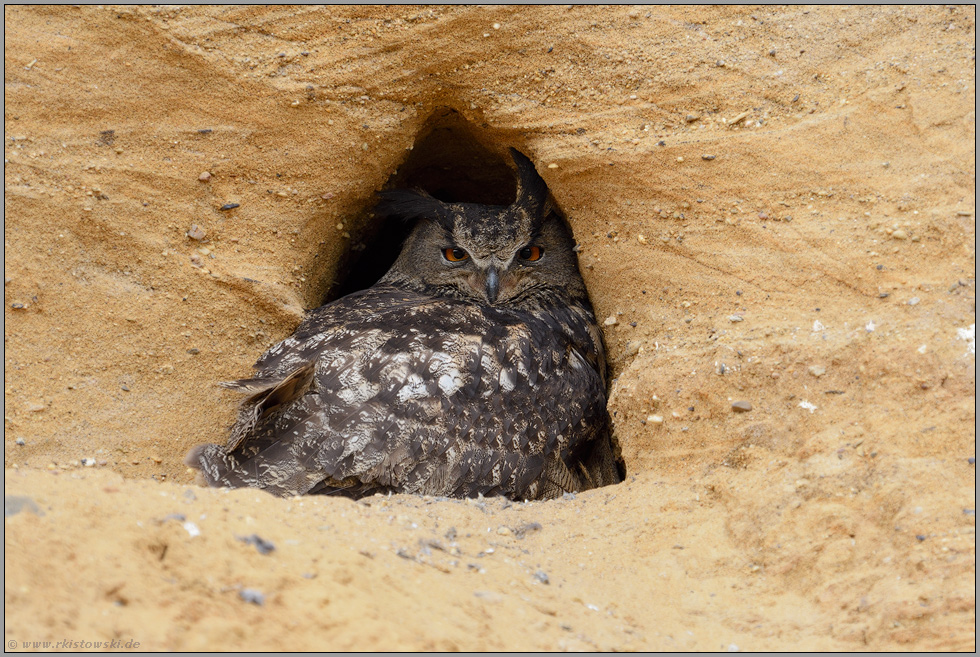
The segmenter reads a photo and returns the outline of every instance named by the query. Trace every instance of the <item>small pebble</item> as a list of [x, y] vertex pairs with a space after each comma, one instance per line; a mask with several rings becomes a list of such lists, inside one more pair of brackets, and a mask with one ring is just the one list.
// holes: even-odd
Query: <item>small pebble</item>
[[892, 232], [891, 237], [897, 240], [905, 240], [909, 238], [907, 232], [901, 229], [899, 229]]
[[735, 125], [739, 123], [749, 116], [750, 112], [746, 111], [732, 118], [729, 122], [730, 125]]
[[32, 513], [39, 516], [45, 515], [33, 499], [25, 496], [12, 496], [4, 495], [4, 518], [16, 515], [24, 511]]
[[714, 155], [708, 154], [704, 154], [701, 156], [703, 160], [713, 160], [717, 157]]
[[912, 306], [917, 305], [920, 301], [919, 297], [914, 297], [910, 299], [909, 298], [908, 305]]
[[193, 224], [187, 232], [186, 235], [189, 238], [197, 241], [201, 241], [205, 239], [207, 234], [206, 231], [196, 224]]
[[741, 322], [745, 319], [742, 316], [735, 314], [728, 316], [729, 321], [734, 323]]
[[641, 244], [645, 244], [648, 242], [647, 241], [646, 237], [642, 234], [638, 234], [637, 237], [637, 241]]
[[618, 324], [618, 320], [615, 315], [611, 315], [604, 320], [604, 326], [614, 326]]
[[701, 118], [700, 115], [696, 114], [688, 114], [685, 118], [685, 120], [689, 123], [694, 122]]
[[81, 460], [81, 464], [85, 467], [94, 467], [96, 464], [96, 460], [92, 458], [82, 458]]
[[221, 212], [222, 211], [226, 211], [234, 209], [240, 207], [240, 204], [236, 203], [227, 203], [220, 207]]
[[664, 420], [663, 416], [657, 415], [648, 415], [646, 419], [646, 423], [658, 424], [662, 424]]
[[821, 365], [813, 365], [808, 368], [809, 373], [813, 376], [818, 378], [822, 376], [826, 373], [826, 368]]
[[968, 463], [972, 465], [975, 465], [976, 461], [975, 457], [971, 457], [968, 457]]
[[260, 606], [264, 605], [265, 595], [261, 592], [255, 589], [245, 588], [239, 591], [239, 596], [243, 601]]
[[503, 536], [509, 536], [513, 533], [512, 532], [508, 527], [504, 526], [500, 526], [497, 531], [497, 534]]
[[534, 578], [543, 584], [549, 584], [550, 581], [548, 576], [545, 572], [541, 570], [537, 570], [534, 574]]
[[525, 535], [531, 532], [539, 531], [543, 528], [541, 524], [537, 522], [531, 522], [523, 525], [515, 529], [515, 534], [519, 539], [523, 539]]
[[732, 403], [731, 407], [733, 412], [739, 413], [743, 413], [748, 412], [752, 410], [752, 405], [747, 401], [737, 401]]
[[238, 537], [238, 540], [248, 544], [254, 545], [256, 549], [260, 554], [265, 555], [269, 554], [276, 549], [274, 543], [260, 537], [256, 533], [248, 536]]
[[202, 182], [209, 182], [212, 176], [208, 171], [204, 171], [199, 175], [198, 180]]
[[916, 539], [921, 542], [922, 540], [923, 542], [926, 538], [926, 536], [921, 534], [917, 534], [919, 535], [916, 535]]
[[25, 440], [21, 437], [19, 437], [15, 440], [15, 444], [19, 446], [23, 446], [27, 444], [26, 443]]

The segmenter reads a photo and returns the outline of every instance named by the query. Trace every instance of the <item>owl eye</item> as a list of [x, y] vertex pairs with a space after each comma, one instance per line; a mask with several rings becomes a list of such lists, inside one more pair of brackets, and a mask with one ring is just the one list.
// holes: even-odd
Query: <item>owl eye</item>
[[467, 260], [469, 258], [469, 254], [465, 250], [458, 248], [444, 248], [443, 253], [446, 260], [452, 262], [459, 262]]
[[527, 246], [520, 251], [518, 255], [521, 259], [532, 262], [540, 259], [543, 254], [543, 249], [538, 246]]

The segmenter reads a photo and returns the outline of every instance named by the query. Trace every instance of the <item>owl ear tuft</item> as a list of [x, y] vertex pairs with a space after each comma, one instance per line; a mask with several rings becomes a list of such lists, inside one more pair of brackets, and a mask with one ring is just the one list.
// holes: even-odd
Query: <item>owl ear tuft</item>
[[543, 178], [539, 175], [530, 159], [515, 148], [509, 148], [510, 152], [518, 170], [517, 197], [512, 207], [521, 207], [527, 209], [532, 216], [541, 216], [548, 196], [548, 188]]
[[380, 199], [375, 208], [375, 212], [380, 215], [398, 217], [407, 222], [423, 219], [430, 219], [444, 225], [451, 225], [452, 215], [446, 204], [421, 190], [416, 191], [403, 189], [383, 191], [377, 195]]

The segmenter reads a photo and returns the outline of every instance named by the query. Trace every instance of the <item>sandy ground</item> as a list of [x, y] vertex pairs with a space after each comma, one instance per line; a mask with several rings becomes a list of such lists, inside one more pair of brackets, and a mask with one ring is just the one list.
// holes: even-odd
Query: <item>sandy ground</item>
[[[975, 11], [973, 7], [739, 8], [576, 7], [298, 8], [5, 7], [4, 274], [5, 638], [9, 649], [96, 647], [65, 642], [138, 642], [141, 649], [788, 650], [975, 650], [975, 108]], [[504, 178], [506, 147], [518, 146], [535, 161], [582, 243], [582, 270], [605, 329], [613, 375], [609, 406], [629, 476], [623, 484], [552, 502], [452, 501], [408, 497], [275, 499], [259, 491], [202, 490], [181, 462], [197, 442], [223, 442], [237, 399], [214, 382], [242, 377], [264, 348], [292, 332], [303, 312], [338, 290], [351, 263], [376, 261], [386, 235], [368, 215], [374, 191], [401, 178], [444, 175], [477, 189]]]

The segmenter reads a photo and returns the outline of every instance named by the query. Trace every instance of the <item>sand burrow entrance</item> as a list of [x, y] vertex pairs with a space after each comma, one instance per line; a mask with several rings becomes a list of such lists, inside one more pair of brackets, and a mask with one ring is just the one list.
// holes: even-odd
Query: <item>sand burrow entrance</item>
[[[435, 110], [405, 159], [385, 185], [386, 189], [410, 188], [421, 189], [441, 200], [449, 202], [459, 201], [499, 205], [512, 204], [516, 194], [516, 179], [505, 145], [494, 146], [487, 131], [471, 124], [452, 108], [444, 107]], [[326, 303], [349, 293], [369, 287], [384, 275], [398, 256], [401, 246], [411, 227], [399, 220], [376, 217], [369, 212], [359, 235], [338, 270], [335, 284], [324, 287], [330, 290], [322, 301]]]
[[[503, 135], [493, 135], [485, 124], [477, 127], [451, 108], [442, 106], [434, 111], [402, 163], [384, 185], [384, 189], [420, 189], [445, 202], [466, 202], [496, 205], [510, 205], [516, 197], [516, 174], [507, 148], [512, 145]], [[402, 244], [412, 227], [399, 219], [375, 216], [369, 206], [358, 235], [342, 263], [323, 303], [371, 286], [387, 272], [399, 254]], [[621, 476], [625, 476], [625, 466], [617, 439], [613, 436], [614, 453]], [[568, 224], [559, 202], [553, 197], [552, 211]]]

